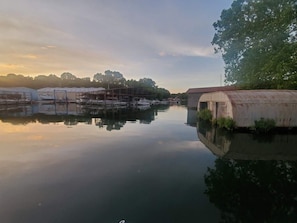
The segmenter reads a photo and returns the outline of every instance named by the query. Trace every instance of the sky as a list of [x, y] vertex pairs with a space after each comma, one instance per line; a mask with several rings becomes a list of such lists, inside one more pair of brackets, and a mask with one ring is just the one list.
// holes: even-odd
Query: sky
[[86, 77], [92, 78], [97, 73], [102, 73], [106, 70], [117, 71], [123, 74], [126, 79], [152, 78], [157, 86], [167, 89], [172, 93], [184, 92], [190, 88], [216, 86], [223, 85], [224, 63], [220, 54], [215, 54], [211, 42], [215, 32], [212, 24], [218, 20], [223, 9], [229, 9], [233, 0], [79, 0], [0, 0], [0, 75], [6, 75], [10, 73], [21, 74], [25, 76], [31, 76], [55, 74], [60, 77], [63, 72], [69, 72], [79, 78]]

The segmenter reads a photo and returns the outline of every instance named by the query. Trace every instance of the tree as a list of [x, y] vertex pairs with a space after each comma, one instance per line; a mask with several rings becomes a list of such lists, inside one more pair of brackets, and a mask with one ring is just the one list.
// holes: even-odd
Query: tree
[[171, 95], [169, 91], [167, 89], [163, 88], [156, 88], [156, 93], [155, 98], [159, 99], [160, 100], [164, 99], [168, 99]]
[[96, 73], [95, 75], [94, 73], [93, 80], [94, 81], [99, 83], [103, 83], [104, 79], [104, 77], [102, 73]]
[[121, 72], [106, 70], [105, 72], [106, 77], [107, 76], [111, 76], [115, 78], [116, 79], [122, 79], [123, 78], [123, 74], [119, 73]]
[[61, 79], [64, 80], [76, 80], [76, 76], [68, 72], [65, 72], [61, 74]]
[[232, 4], [230, 9], [222, 11], [220, 19], [213, 24], [216, 32], [211, 43], [216, 46], [215, 51], [221, 52], [225, 65], [225, 72], [226, 82], [234, 84], [247, 88], [286, 88], [297, 89], [297, 5], [296, 0], [235, 0]]
[[12, 73], [10, 73], [5, 76], [1, 76], [0, 79], [0, 87], [32, 87], [33, 78], [28, 76], [26, 77], [22, 75], [19, 74], [19, 75]]
[[103, 73], [105, 73], [105, 78], [106, 82], [111, 86], [109, 87], [119, 87], [125, 84], [125, 80], [126, 81], [124, 77], [124, 75], [117, 71], [113, 71], [107, 70]]
[[141, 78], [143, 79], [139, 79], [139, 83], [140, 83], [148, 87], [154, 87], [152, 88], [156, 87], [156, 85], [155, 81], [154, 81], [150, 78]]
[[132, 79], [127, 81], [120, 72], [107, 70], [103, 73], [105, 74], [99, 73], [94, 74], [92, 83], [90, 77], [78, 78], [74, 75], [68, 72], [61, 73], [61, 78], [53, 74], [45, 75], [37, 75], [33, 80], [33, 77], [26, 77], [22, 75], [13, 74], [13, 73], [2, 76], [0, 74], [0, 87], [27, 87], [36, 89], [46, 87], [103, 87], [107, 89], [114, 89], [131, 88], [133, 93], [138, 94], [138, 93], [153, 99], [157, 98], [160, 99], [168, 98], [170, 96], [170, 92], [163, 88], [158, 88], [153, 80], [149, 78], [144, 78], [137, 81]]

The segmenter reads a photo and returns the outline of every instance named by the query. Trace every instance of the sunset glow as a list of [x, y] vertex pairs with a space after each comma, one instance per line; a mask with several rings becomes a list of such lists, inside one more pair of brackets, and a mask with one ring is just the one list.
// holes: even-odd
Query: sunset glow
[[174, 92], [182, 92], [191, 87], [208, 86], [215, 86], [220, 84], [220, 76], [223, 72], [223, 63], [220, 55], [215, 55], [211, 42], [214, 32], [212, 25], [219, 17], [222, 10], [230, 6], [231, 0], [218, 1], [192, 0], [187, 2], [179, 0], [169, 1], [137, 1], [132, 4], [121, 1], [65, 1], [61, 2], [51, 1], [5, 0], [1, 2], [0, 13], [0, 75], [15, 73], [30, 76], [55, 74], [59, 77], [62, 72], [70, 72], [79, 77], [92, 77], [95, 73], [107, 70], [115, 70], [123, 73], [126, 79], [136, 79], [149, 77], [156, 81], [158, 85]]

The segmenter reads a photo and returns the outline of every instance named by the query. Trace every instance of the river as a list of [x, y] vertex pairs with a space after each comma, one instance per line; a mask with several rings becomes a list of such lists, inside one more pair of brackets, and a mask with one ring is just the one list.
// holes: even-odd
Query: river
[[[231, 147], [230, 136], [214, 142], [210, 139], [218, 139], [216, 131], [201, 131], [197, 126], [194, 111], [182, 106], [164, 106], [147, 109], [106, 109], [90, 108], [86, 110], [74, 105], [36, 105], [32, 106], [0, 108], [0, 222], [15, 223], [56, 223], [75, 222], [113, 223], [124, 222], [128, 223], [221, 222], [279, 222], [296, 222], [297, 182], [297, 168], [294, 151], [289, 149], [286, 154], [289, 159], [277, 155], [264, 158], [266, 153], [255, 156], [241, 154], [240, 158], [230, 156], [228, 152], [243, 153]], [[286, 139], [295, 145], [296, 134]], [[228, 142], [222, 147], [218, 142]], [[269, 140], [263, 143], [275, 143]]]

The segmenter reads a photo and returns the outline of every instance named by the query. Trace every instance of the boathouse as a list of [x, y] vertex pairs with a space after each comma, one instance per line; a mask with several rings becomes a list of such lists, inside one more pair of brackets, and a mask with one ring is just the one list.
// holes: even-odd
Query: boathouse
[[33, 101], [37, 100], [37, 94], [36, 90], [30, 88], [22, 87], [17, 87], [5, 88], [1, 87], [0, 90], [0, 104], [16, 104], [29, 103]]
[[87, 94], [90, 93], [105, 92], [105, 88], [74, 88], [76, 87], [70, 88], [60, 88], [58, 87], [54, 88], [49, 87], [45, 88], [42, 88], [37, 90], [38, 96], [40, 101], [45, 101], [64, 102], [76, 102]]
[[212, 87], [196, 88], [192, 88], [188, 89], [186, 93], [188, 97], [188, 101], [187, 106], [189, 108], [197, 108], [198, 101], [202, 94], [207, 93], [219, 91], [225, 91], [236, 90], [236, 87], [234, 86], [219, 86], [217, 87]]
[[235, 121], [238, 127], [250, 127], [254, 125], [254, 121], [262, 118], [275, 120], [276, 126], [279, 127], [297, 127], [297, 90], [237, 90], [233, 91], [222, 91], [203, 94], [200, 98], [198, 104], [198, 111], [204, 109], [208, 109], [212, 112], [213, 118], [230, 117]]

